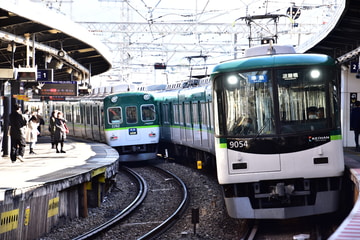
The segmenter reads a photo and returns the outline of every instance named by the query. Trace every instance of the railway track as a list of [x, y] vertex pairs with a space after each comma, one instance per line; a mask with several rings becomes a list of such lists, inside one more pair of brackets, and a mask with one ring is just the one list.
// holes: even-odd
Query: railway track
[[[172, 226], [185, 210], [187, 205], [189, 195], [186, 186], [180, 178], [170, 172], [160, 168], [154, 167], [144, 167], [133, 169], [124, 167], [124, 171], [131, 175], [136, 180], [138, 187], [138, 192], [135, 198], [127, 207], [123, 209], [115, 216], [106, 222], [75, 238], [76, 240], [85, 239], [112, 239], [116, 238], [131, 239], [151, 239], [158, 236]], [[129, 234], [134, 235], [129, 237]]]
[[268, 220], [249, 220], [247, 224], [248, 226], [247, 231], [241, 239], [248, 240], [252, 240], [273, 239], [277, 240], [294, 239], [305, 239], [310, 240], [327, 239], [337, 227], [337, 220], [338, 216], [335, 214], [326, 214], [321, 216], [313, 216], [283, 220], [278, 220], [274, 219]]

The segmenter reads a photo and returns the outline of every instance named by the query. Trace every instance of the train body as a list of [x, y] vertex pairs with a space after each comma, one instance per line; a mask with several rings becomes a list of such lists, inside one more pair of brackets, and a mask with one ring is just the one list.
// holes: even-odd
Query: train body
[[328, 56], [312, 54], [296, 54], [291, 47], [273, 46], [272, 54], [265, 54], [270, 50], [263, 47], [250, 49], [248, 57], [219, 64], [214, 68], [209, 85], [162, 92], [155, 94], [159, 102], [161, 114], [161, 143], [169, 153], [182, 156], [189, 161], [204, 166], [212, 165], [216, 158], [218, 182], [222, 185], [228, 214], [234, 218], [261, 219], [282, 219], [333, 212], [338, 209], [344, 164], [340, 125], [339, 96], [339, 82], [335, 61]]
[[[158, 107], [152, 95], [144, 92], [122, 92], [103, 96], [69, 97], [64, 101], [55, 101], [44, 103], [41, 107], [43, 112], [49, 113], [54, 110], [62, 111], [67, 122], [67, 125], [70, 131], [68, 135], [85, 139], [107, 143], [118, 151], [122, 162], [135, 161], [142, 161], [156, 158], [159, 139]], [[29, 101], [27, 108], [31, 109], [31, 105], [35, 105], [40, 108], [40, 102], [30, 103]]]

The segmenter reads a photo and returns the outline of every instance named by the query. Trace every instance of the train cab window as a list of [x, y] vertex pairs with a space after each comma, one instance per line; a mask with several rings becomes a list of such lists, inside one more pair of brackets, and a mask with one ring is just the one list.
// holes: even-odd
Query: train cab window
[[283, 69], [277, 71], [278, 81], [280, 124], [280, 133], [294, 133], [302, 131], [313, 131], [323, 129], [327, 127], [327, 108], [328, 110], [326, 99], [328, 87], [327, 86], [327, 81], [332, 78], [327, 74], [325, 70], [308, 68], [298, 68], [294, 69]]
[[153, 104], [149, 104], [147, 105], [142, 105], [141, 108], [141, 117], [142, 121], [146, 122], [149, 121], [154, 121], [155, 119], [156, 114], [155, 110], [155, 106]]
[[131, 107], [126, 107], [126, 122], [129, 123], [137, 123], [138, 121], [137, 110], [136, 106], [129, 106]]
[[275, 118], [273, 100], [273, 87], [272, 82], [273, 80], [271, 71], [263, 70], [248, 72], [236, 72], [224, 74], [217, 76], [215, 80], [214, 91], [214, 111], [217, 117], [215, 118], [216, 134], [231, 136], [255, 136], [275, 134]]
[[112, 107], [107, 109], [109, 110], [107, 111], [109, 124], [117, 124], [122, 123], [122, 109], [119, 107]]

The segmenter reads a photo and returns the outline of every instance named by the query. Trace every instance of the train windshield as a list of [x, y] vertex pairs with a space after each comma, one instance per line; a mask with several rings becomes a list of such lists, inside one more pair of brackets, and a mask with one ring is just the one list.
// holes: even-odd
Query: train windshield
[[297, 133], [304, 131], [313, 131], [323, 129], [329, 127], [328, 120], [329, 116], [334, 110], [330, 101], [326, 101], [333, 90], [329, 84], [331, 78], [334, 78], [334, 74], [330, 74], [329, 69], [325, 70], [303, 67], [304, 68], [268, 69], [246, 72], [237, 72], [222, 74], [215, 77], [214, 82], [214, 107], [215, 112], [219, 113], [215, 123], [216, 129], [216, 134], [230, 136], [254, 136]]
[[156, 114], [155, 110], [155, 106], [152, 104], [141, 105], [141, 115], [142, 121], [146, 122], [149, 121], [154, 121], [155, 119]]
[[117, 124], [122, 123], [122, 112], [120, 107], [111, 107], [109, 108], [108, 109], [108, 113], [107, 111], [108, 117], [109, 124]]

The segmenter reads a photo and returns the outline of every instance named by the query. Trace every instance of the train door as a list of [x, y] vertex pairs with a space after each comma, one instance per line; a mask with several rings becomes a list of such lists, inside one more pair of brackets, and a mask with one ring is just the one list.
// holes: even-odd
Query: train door
[[212, 105], [212, 101], [210, 100], [208, 100], [206, 106], [207, 112], [208, 112], [207, 116], [208, 120], [208, 124], [207, 125], [208, 129], [207, 134], [208, 132], [209, 145], [209, 149], [212, 149], [214, 152], [215, 146], [214, 129], [214, 117]]
[[85, 126], [85, 138], [90, 139], [92, 138], [92, 134], [91, 119], [91, 106], [90, 106], [87, 104], [86, 103], [84, 110], [85, 110], [84, 114], [85, 120], [84, 124]]
[[184, 110], [185, 128], [185, 135], [186, 143], [189, 144], [193, 144], [193, 133], [192, 116], [192, 111], [190, 102], [188, 102], [184, 104]]
[[185, 141], [182, 140], [186, 139], [185, 128], [185, 121], [184, 117], [185, 119], [184, 112], [184, 103], [183, 103], [179, 105], [179, 111], [180, 123], [179, 121], [180, 125], [180, 137], [179, 141], [181, 144]]
[[100, 132], [99, 116], [100, 116], [99, 112], [99, 108], [97, 104], [96, 103], [90, 107], [92, 108], [91, 111], [92, 118], [91, 121], [92, 121], [91, 123], [92, 139], [96, 141], [100, 141]]
[[81, 137], [84, 138], [85, 138], [86, 134], [86, 127], [85, 120], [86, 122], [85, 109], [85, 104], [83, 103], [81, 103], [80, 107], [79, 111], [80, 109], [80, 118], [79, 122], [81, 123]]
[[69, 129], [70, 132], [71, 130], [71, 134], [69, 135], [73, 135], [74, 126], [73, 122], [72, 113], [72, 102], [69, 102], [64, 105], [63, 114], [63, 116], [66, 120], [67, 121], [66, 124]]
[[100, 140], [101, 142], [105, 142], [106, 140], [105, 136], [105, 132], [104, 128], [105, 130], [104, 117], [104, 108], [102, 100], [100, 103], [99, 110], [100, 108], [99, 121], [99, 130]]
[[171, 140], [175, 142], [180, 142], [181, 140], [181, 129], [180, 129], [183, 123], [183, 119], [182, 121], [180, 115], [180, 111], [181, 105], [180, 105], [176, 103], [174, 104], [173, 105], [173, 122], [175, 126], [176, 127], [171, 127]]
[[171, 113], [170, 115], [171, 109], [171, 103], [164, 103], [160, 105], [161, 109], [161, 125], [162, 127], [160, 129], [160, 137], [162, 141], [169, 141], [171, 138], [170, 125], [171, 127]]
[[195, 146], [202, 146], [201, 135], [201, 127], [199, 115], [199, 105], [200, 105], [198, 101], [194, 101], [193, 103], [192, 101], [192, 123], [193, 125], [192, 130], [193, 139]]
[[207, 149], [209, 149], [209, 143], [208, 120], [209, 122], [208, 115], [207, 106], [206, 102], [201, 102], [200, 105], [200, 121], [201, 142], [202, 146], [203, 146]]
[[73, 106], [73, 116], [74, 130], [73, 134], [78, 137], [82, 137], [83, 135], [82, 133], [83, 129], [83, 125], [81, 121], [81, 117], [80, 110], [81, 102], [79, 102]]

